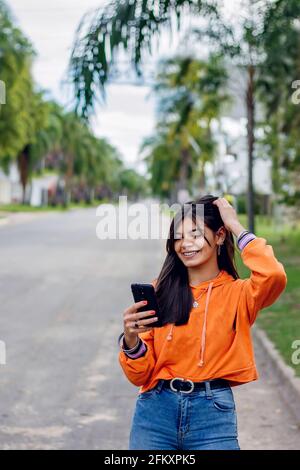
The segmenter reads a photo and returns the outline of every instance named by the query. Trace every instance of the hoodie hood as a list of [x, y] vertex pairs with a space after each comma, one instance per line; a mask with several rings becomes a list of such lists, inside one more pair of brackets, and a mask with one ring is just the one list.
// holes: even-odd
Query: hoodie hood
[[[192, 292], [194, 298], [200, 301], [206, 294], [204, 316], [201, 338], [201, 344], [199, 353], [199, 357], [198, 366], [201, 367], [204, 365], [204, 358], [206, 342], [206, 333], [208, 313], [209, 309], [209, 305], [212, 289], [229, 282], [235, 281], [234, 280], [233, 276], [228, 273], [225, 270], [221, 270], [215, 278], [210, 280], [204, 281], [197, 285], [193, 285], [189, 284], [191, 288]], [[172, 341], [173, 335], [173, 330], [176, 324], [172, 323], [170, 328], [166, 339], [169, 341]], [[192, 309], [196, 308], [199, 309], [200, 305], [197, 307], [192, 307]]]

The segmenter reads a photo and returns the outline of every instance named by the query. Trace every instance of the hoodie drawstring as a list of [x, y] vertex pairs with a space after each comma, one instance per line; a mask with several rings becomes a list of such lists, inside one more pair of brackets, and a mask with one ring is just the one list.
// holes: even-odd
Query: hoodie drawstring
[[168, 341], [172, 340], [173, 332], [174, 325], [173, 323], [169, 331], [167, 338]]
[[[204, 362], [204, 356], [206, 341], [206, 331], [207, 323], [208, 307], [211, 293], [212, 289], [214, 283], [212, 281], [209, 285], [206, 300], [205, 310], [204, 317], [204, 321], [202, 330], [201, 341], [201, 350], [200, 350], [198, 366], [203, 366]], [[168, 341], [171, 341], [173, 336], [173, 332], [174, 324], [172, 324], [168, 333], [167, 338]]]
[[198, 367], [199, 365], [200, 367], [204, 365], [204, 356], [206, 341], [206, 331], [207, 321], [208, 307], [211, 293], [213, 285], [213, 282], [209, 284], [208, 291], [206, 299], [205, 311], [204, 316], [204, 321], [202, 330], [201, 345], [200, 359], [198, 363]]

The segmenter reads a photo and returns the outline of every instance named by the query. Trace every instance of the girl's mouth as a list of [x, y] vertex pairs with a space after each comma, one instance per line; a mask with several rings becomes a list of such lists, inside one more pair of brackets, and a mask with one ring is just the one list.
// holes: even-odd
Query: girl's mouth
[[183, 252], [182, 255], [186, 258], [191, 258], [198, 254], [201, 251], [199, 250], [195, 250], [193, 251]]

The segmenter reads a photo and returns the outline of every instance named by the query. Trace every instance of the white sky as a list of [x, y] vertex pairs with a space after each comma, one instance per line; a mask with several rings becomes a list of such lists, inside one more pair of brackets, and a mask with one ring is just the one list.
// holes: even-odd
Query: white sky
[[[66, 89], [62, 87], [62, 81], [65, 76], [75, 31], [83, 15], [89, 10], [107, 3], [107, 0], [53, 0], [49, 2], [42, 2], [38, 0], [6, 0], [16, 20], [23, 31], [31, 41], [37, 53], [33, 71], [36, 82], [43, 88], [49, 90], [52, 96], [63, 104], [67, 104], [66, 97]], [[117, 147], [128, 165], [137, 168], [136, 164], [138, 157], [138, 149], [144, 137], [148, 136], [152, 133], [155, 124], [154, 101], [153, 97], [147, 99], [150, 90], [148, 86], [139, 87], [127, 84], [111, 84], [107, 90], [107, 105], [97, 111], [97, 118], [93, 125], [96, 134], [100, 137], [106, 137], [111, 143]], [[177, 36], [171, 44], [168, 35], [164, 35], [160, 43], [160, 55], [171, 54], [180, 48], [184, 47]], [[235, 1], [235, 0], [230, 0], [230, 8]], [[143, 164], [138, 167], [143, 172]]]

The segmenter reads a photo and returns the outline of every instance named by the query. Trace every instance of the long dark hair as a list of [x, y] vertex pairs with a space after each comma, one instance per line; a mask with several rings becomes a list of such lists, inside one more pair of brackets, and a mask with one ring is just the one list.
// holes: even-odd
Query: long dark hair
[[[162, 317], [163, 324], [170, 323], [174, 323], [179, 326], [187, 323], [188, 321], [193, 302], [193, 297], [189, 282], [187, 269], [178, 256], [175, 250], [175, 234], [178, 226], [185, 217], [190, 217], [195, 224], [198, 225], [197, 216], [197, 204], [204, 204], [204, 222], [215, 234], [224, 224], [217, 206], [211, 203], [219, 198], [211, 195], [206, 195], [194, 201], [190, 201], [183, 204], [172, 220], [166, 244], [167, 255], [157, 280], [156, 288], [155, 289]], [[235, 263], [235, 247], [232, 233], [227, 230], [224, 243], [221, 247], [220, 255], [217, 257], [219, 269], [227, 271], [235, 279], [239, 278]], [[204, 237], [208, 244], [210, 244], [206, 237]]]

